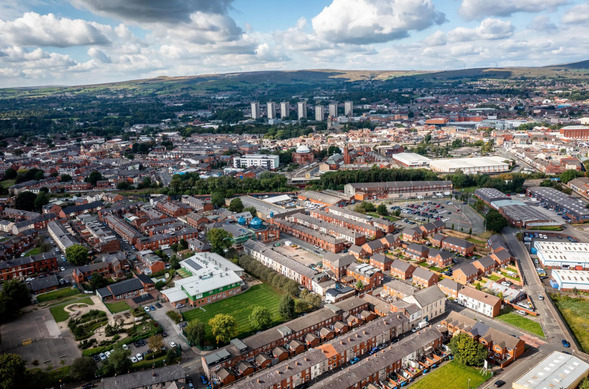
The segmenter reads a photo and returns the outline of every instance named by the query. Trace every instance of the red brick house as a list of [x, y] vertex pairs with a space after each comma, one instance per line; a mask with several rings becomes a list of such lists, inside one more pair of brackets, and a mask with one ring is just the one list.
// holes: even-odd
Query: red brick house
[[374, 267], [379, 269], [383, 272], [390, 270], [391, 265], [393, 261], [391, 258], [385, 255], [378, 253], [373, 255], [370, 259], [369, 264]]
[[489, 275], [493, 272], [496, 267], [496, 263], [494, 259], [493, 260], [490, 256], [486, 256], [473, 261], [472, 264], [479, 270], [479, 274], [485, 276]]
[[477, 268], [473, 264], [465, 262], [460, 265], [457, 268], [453, 269], [453, 273], [452, 278], [463, 285], [466, 285], [475, 281], [478, 277], [479, 272]]
[[410, 279], [416, 267], [405, 261], [399, 259], [395, 259], [391, 265], [390, 270], [391, 276], [399, 278], [403, 280]]
[[442, 242], [441, 247], [448, 250], [456, 252], [464, 256], [471, 256], [474, 252], [475, 246], [474, 244], [463, 239], [458, 238], [450, 236], [445, 238]]
[[435, 285], [439, 281], [439, 276], [435, 273], [428, 270], [420, 266], [418, 266], [413, 273], [412, 282], [415, 285], [425, 288]]
[[451, 265], [453, 256], [449, 251], [444, 250], [430, 249], [428, 254], [427, 263], [440, 268], [444, 268]]

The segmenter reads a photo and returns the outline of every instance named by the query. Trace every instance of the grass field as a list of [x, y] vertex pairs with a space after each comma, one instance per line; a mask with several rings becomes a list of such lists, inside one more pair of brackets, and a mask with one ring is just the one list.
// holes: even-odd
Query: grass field
[[67, 306], [71, 304], [83, 304], [94, 305], [93, 301], [89, 297], [85, 297], [74, 301], [70, 301], [64, 304], [59, 305], [51, 307], [50, 311], [54, 318], [56, 322], [61, 322], [65, 321], [69, 318], [69, 314], [63, 309]]
[[467, 388], [470, 378], [470, 388], [476, 388], [490, 378], [490, 375], [484, 376], [479, 373], [479, 369], [470, 367], [463, 366], [453, 361], [427, 374], [426, 376], [415, 383], [410, 385], [411, 389], [459, 388]]
[[501, 314], [498, 316], [496, 318], [507, 323], [537, 335], [541, 337], [545, 337], [545, 335], [540, 324], [537, 322], [528, 318], [509, 311]]
[[80, 293], [77, 288], [63, 288], [57, 290], [42, 294], [37, 296], [37, 301], [39, 303], [48, 301], [57, 300], [66, 297], [75, 295]]
[[552, 295], [550, 296], [573, 332], [576, 338], [585, 352], [589, 351], [589, 300], [582, 298], [574, 298], [566, 296]]
[[251, 287], [248, 291], [233, 297], [213, 303], [207, 305], [203, 307], [204, 310], [197, 308], [183, 313], [185, 320], [189, 321], [197, 319], [205, 324], [207, 338], [212, 339], [211, 329], [207, 322], [217, 314], [222, 313], [232, 315], [235, 319], [237, 323], [237, 337], [244, 336], [252, 331], [249, 319], [253, 307], [258, 306], [266, 307], [272, 312], [275, 322], [279, 322], [282, 320], [278, 313], [279, 303], [283, 293], [266, 284], [260, 284]]
[[7, 189], [8, 188], [9, 188], [15, 184], [15, 179], [9, 179], [11, 180], [6, 180], [0, 181], [0, 186]]
[[105, 304], [110, 312], [114, 314], [115, 313], [117, 313], [125, 311], [130, 309], [130, 307], [126, 301], [117, 301], [119, 302], [111, 303], [107, 303]]

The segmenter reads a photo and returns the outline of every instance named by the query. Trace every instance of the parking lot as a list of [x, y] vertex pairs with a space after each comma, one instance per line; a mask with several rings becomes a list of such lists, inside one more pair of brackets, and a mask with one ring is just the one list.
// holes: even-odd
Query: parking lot
[[[321, 258], [313, 252], [310, 252], [311, 249], [306, 249], [296, 245], [298, 247], [293, 247], [292, 244], [297, 244], [291, 241], [292, 245], [288, 246], [289, 239], [284, 239], [279, 242], [281, 246], [275, 247], [275, 250], [288, 257], [295, 260], [300, 263], [306, 266], [315, 265], [320, 262], [321, 262]], [[319, 250], [314, 248], [313, 248], [315, 250]]]
[[409, 201], [401, 203], [397, 203], [389, 208], [393, 211], [399, 208], [404, 222], [410, 224], [425, 223], [437, 220], [443, 221], [448, 228], [453, 228], [458, 231], [467, 232], [471, 230], [473, 234], [484, 233], [484, 219], [465, 203], [459, 201], [446, 199], [428, 199], [420, 201]]

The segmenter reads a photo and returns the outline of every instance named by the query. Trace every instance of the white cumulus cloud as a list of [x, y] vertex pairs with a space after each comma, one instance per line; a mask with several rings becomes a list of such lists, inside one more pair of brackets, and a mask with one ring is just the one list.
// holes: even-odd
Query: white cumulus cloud
[[564, 14], [562, 18], [562, 22], [568, 24], [589, 23], [589, 3], [584, 3], [571, 8]]
[[518, 12], [528, 12], [533, 13], [538, 12], [564, 4], [567, 0], [462, 0], [459, 11], [462, 16], [468, 20], [479, 19], [490, 16], [509, 16]]
[[379, 43], [407, 37], [411, 30], [422, 30], [436, 24], [440, 24], [446, 21], [445, 15], [436, 10], [431, 0], [333, 0], [333, 2], [312, 19], [312, 27], [319, 38], [333, 42], [359, 44]]
[[480, 25], [473, 29], [459, 27], [447, 33], [447, 37], [449, 41], [457, 42], [461, 42], [477, 40], [492, 40], [508, 38], [513, 35], [514, 28], [510, 21], [505, 21], [493, 18], [488, 18], [483, 20]]

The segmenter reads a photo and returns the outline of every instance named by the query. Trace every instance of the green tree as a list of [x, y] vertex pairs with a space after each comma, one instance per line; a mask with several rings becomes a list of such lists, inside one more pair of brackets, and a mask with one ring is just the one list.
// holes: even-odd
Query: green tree
[[26, 369], [25, 367], [26, 363], [20, 355], [11, 353], [0, 354], [0, 389], [12, 389], [21, 387], [26, 384], [25, 377]]
[[66, 174], [62, 174], [58, 177], [60, 177], [60, 181], [63, 182], [67, 182], [72, 181], [72, 177], [70, 175]]
[[80, 244], [74, 244], [66, 249], [66, 257], [68, 261], [72, 264], [76, 266], [82, 266], [87, 264], [89, 260], [88, 255], [88, 249]]
[[585, 378], [587, 379], [584, 379], [579, 387], [579, 389], [589, 389], [589, 378]]
[[270, 327], [272, 323], [272, 316], [270, 311], [267, 307], [255, 306], [252, 311], [249, 318], [251, 325], [254, 330], [258, 331], [266, 329]]
[[212, 251], [220, 255], [224, 255], [225, 250], [230, 248], [232, 245], [232, 235], [228, 232], [223, 229], [219, 228], [213, 228], [207, 232], [207, 238], [211, 246], [211, 251]]
[[565, 184], [576, 178], [581, 174], [576, 171], [578, 170], [570, 169], [565, 171], [560, 175], [560, 178], [561, 182], [565, 183]]
[[105, 364], [110, 365], [115, 374], [124, 374], [128, 372], [132, 366], [132, 362], [129, 358], [131, 354], [130, 350], [126, 350], [120, 347], [114, 349], [111, 353], [110, 357], [105, 361]]
[[17, 174], [16, 170], [15, 170], [12, 168], [8, 168], [4, 173], [4, 179], [12, 179], [16, 178]]
[[484, 345], [471, 338], [469, 335], [463, 333], [453, 336], [448, 346], [449, 346], [456, 361], [466, 366], [482, 366], [482, 365], [488, 354], [488, 352]]
[[377, 208], [377, 213], [382, 216], [387, 216], [388, 214], [388, 210], [385, 204], [380, 204]]
[[96, 186], [97, 181], [101, 181], [103, 178], [100, 172], [94, 171], [90, 173], [90, 175], [84, 180], [89, 183], [90, 183], [94, 186]]
[[249, 213], [253, 216], [251, 217], [255, 217], [257, 216], [257, 212], [256, 208], [252, 206], [253, 207], [248, 207], [243, 209], [244, 212], [251, 212]]
[[179, 269], [180, 267], [180, 262], [179, 258], [175, 255], [174, 254], [170, 260], [170, 266], [174, 269]]
[[492, 209], [485, 216], [485, 222], [487, 230], [489, 230], [500, 234], [503, 228], [507, 227], [509, 223], [508, 223], [507, 219], [496, 210]]
[[162, 335], [158, 334], [154, 334], [148, 338], [148, 347], [152, 352], [156, 352], [160, 350], [164, 345], [163, 339]]
[[48, 193], [44, 192], [40, 192], [36, 197], [34, 201], [34, 207], [37, 212], [41, 212], [44, 205], [48, 204], [50, 199], [50, 195]]
[[294, 299], [290, 296], [288, 295], [284, 295], [281, 300], [279, 306], [279, 314], [281, 315], [284, 320], [290, 320], [294, 318], [295, 316], [295, 303]]
[[179, 250], [184, 250], [188, 249], [189, 246], [187, 241], [185, 239], [181, 239], [179, 242]]
[[70, 374], [74, 380], [81, 381], [89, 380], [94, 378], [96, 373], [97, 367], [96, 363], [92, 357], [85, 356], [75, 359], [70, 367]]
[[29, 191], [26, 191], [18, 194], [15, 200], [15, 208], [17, 209], [29, 211], [35, 211], [35, 202], [37, 195]]
[[208, 323], [211, 328], [211, 331], [216, 340], [217, 344], [222, 343], [226, 343], [236, 336], [236, 321], [234, 317], [230, 315], [224, 314], [218, 314], [211, 318]]
[[364, 286], [361, 280], [358, 280], [356, 284], [355, 285], [356, 289], [358, 290], [362, 290]]
[[217, 192], [212, 193], [211, 198], [211, 202], [214, 206], [218, 207], [222, 207], [225, 203], [225, 194], [226, 193], [217, 191]]
[[229, 210], [232, 212], [240, 213], [243, 212], [244, 208], [244, 206], [241, 199], [239, 198], [235, 198], [233, 199], [232, 199], [229, 206]]
[[188, 340], [195, 345], [202, 346], [204, 342], [205, 338], [205, 324], [195, 319], [188, 323], [184, 330]]
[[95, 291], [96, 290], [107, 286], [108, 282], [101, 273], [95, 273], [91, 275], [89, 284], [91, 289]]

